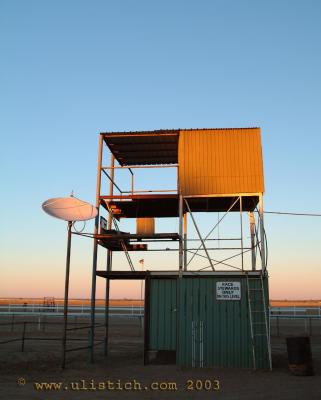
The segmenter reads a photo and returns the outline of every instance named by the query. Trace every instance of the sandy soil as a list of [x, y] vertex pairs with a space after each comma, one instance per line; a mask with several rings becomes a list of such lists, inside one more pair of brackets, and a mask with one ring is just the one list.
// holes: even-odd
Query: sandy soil
[[[21, 343], [17, 342], [0, 346], [0, 399], [7, 399], [159, 399], [255, 399], [287, 399], [296, 400], [304, 397], [321, 400], [321, 331], [316, 333], [311, 339], [315, 371], [315, 376], [307, 377], [297, 377], [290, 374], [287, 368], [287, 357], [284, 337], [272, 337], [273, 371], [258, 371], [234, 369], [182, 369], [173, 365], [152, 365], [144, 366], [142, 362], [143, 343], [141, 326], [139, 320], [112, 319], [110, 333], [110, 353], [108, 359], [103, 356], [102, 346], [96, 346], [96, 357], [94, 365], [89, 363], [87, 350], [68, 353], [66, 369], [62, 371], [60, 367], [60, 342], [34, 341], [26, 342], [25, 351], [21, 353]], [[135, 380], [141, 384], [142, 390], [71, 390], [71, 382], [81, 384], [81, 380], [85, 380], [86, 387], [90, 387], [92, 381], [98, 388], [98, 382], [112, 381], [115, 385], [119, 379], [121, 384]], [[220, 390], [187, 390], [188, 379], [202, 381], [209, 380], [215, 387], [214, 380], [220, 380]], [[44, 331], [27, 331], [28, 336], [46, 337], [59, 335], [59, 326], [52, 326]], [[34, 382], [63, 382], [61, 390], [35, 390]], [[154, 382], [176, 382], [178, 390], [151, 390], [150, 385]], [[7, 336], [20, 337], [19, 327], [15, 327], [14, 332], [2, 330], [2, 339]], [[73, 333], [73, 337], [86, 339], [88, 334], [87, 330]], [[17, 382], [21, 378], [25, 379], [25, 384], [20, 386]], [[101, 327], [96, 334], [102, 338], [103, 332]], [[76, 345], [78, 347], [80, 342], [69, 343], [69, 347]]]

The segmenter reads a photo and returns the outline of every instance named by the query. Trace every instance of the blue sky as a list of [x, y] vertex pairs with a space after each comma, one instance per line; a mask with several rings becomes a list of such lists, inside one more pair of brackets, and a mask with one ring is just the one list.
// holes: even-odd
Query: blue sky
[[[94, 202], [98, 137], [99, 131], [157, 129], [162, 128], [239, 127], [260, 126], [262, 130], [265, 180], [265, 209], [280, 211], [320, 212], [321, 84], [321, 3], [317, 1], [175, 1], [57, 1], [53, 2], [2, 0], [0, 4], [0, 107], [2, 208], [1, 217], [1, 271], [0, 296], [62, 296], [63, 290], [66, 227], [61, 222], [49, 218], [41, 210], [40, 205], [46, 198], [67, 195], [73, 189], [80, 198]], [[266, 225], [269, 240], [271, 296], [275, 298], [321, 298], [321, 257], [320, 250], [321, 218], [267, 216]], [[74, 239], [71, 296], [81, 297], [89, 296], [92, 244], [80, 238]], [[98, 294], [102, 293], [102, 283], [98, 284]], [[117, 288], [120, 298], [122, 288]]]

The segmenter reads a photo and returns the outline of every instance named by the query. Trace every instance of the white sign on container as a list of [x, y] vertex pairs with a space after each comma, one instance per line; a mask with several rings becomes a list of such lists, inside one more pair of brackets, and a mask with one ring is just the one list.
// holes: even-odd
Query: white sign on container
[[241, 300], [241, 284], [239, 281], [235, 282], [229, 281], [219, 281], [217, 282], [216, 283], [216, 299], [219, 300]]

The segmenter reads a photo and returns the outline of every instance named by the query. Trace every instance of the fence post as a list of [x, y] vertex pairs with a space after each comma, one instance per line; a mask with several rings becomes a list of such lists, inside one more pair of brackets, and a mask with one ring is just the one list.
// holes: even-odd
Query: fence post
[[22, 339], [21, 352], [24, 352], [25, 336], [26, 326], [27, 322], [24, 321], [23, 324], [23, 328]]
[[312, 334], [312, 320], [310, 316], [309, 318], [309, 335], [311, 338]]
[[15, 331], [14, 330], [14, 314], [12, 314], [11, 328], [11, 332]]
[[277, 325], [276, 323], [277, 327], [277, 337], [279, 337], [279, 316], [277, 316]]

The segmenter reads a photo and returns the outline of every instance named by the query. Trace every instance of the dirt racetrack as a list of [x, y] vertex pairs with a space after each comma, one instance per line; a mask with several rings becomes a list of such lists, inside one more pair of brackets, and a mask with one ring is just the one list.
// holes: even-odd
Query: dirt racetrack
[[[95, 364], [90, 364], [88, 358], [88, 350], [67, 353], [67, 367], [63, 372], [60, 367], [60, 341], [26, 341], [24, 352], [21, 352], [21, 342], [15, 342], [0, 346], [0, 399], [10, 399], [116, 399], [264, 399], [289, 399], [294, 400], [307, 398], [321, 400], [321, 332], [315, 332], [311, 339], [315, 375], [308, 377], [297, 377], [290, 374], [287, 369], [287, 355], [284, 337], [272, 337], [273, 372], [232, 369], [182, 369], [174, 365], [143, 365], [142, 358], [143, 345], [141, 325], [139, 319], [112, 318], [110, 332], [110, 354], [108, 358], [104, 358], [102, 346], [97, 346]], [[26, 336], [40, 337], [59, 336], [59, 326], [46, 327], [44, 332], [35, 327], [26, 333]], [[21, 326], [13, 331], [2, 329], [1, 340], [10, 337], [21, 337]], [[88, 331], [84, 330], [73, 333], [73, 337], [87, 339]], [[43, 386], [41, 390], [39, 383], [57, 383], [56, 389]], [[87, 342], [68, 343], [68, 347], [77, 347]], [[101, 337], [102, 328], [97, 331]]]

